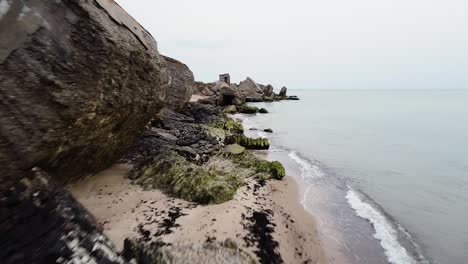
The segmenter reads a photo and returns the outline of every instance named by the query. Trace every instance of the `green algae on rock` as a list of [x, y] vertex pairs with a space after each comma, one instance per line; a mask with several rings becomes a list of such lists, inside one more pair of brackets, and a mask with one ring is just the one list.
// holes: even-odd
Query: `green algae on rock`
[[272, 178], [280, 180], [285, 176], [285, 171], [284, 167], [280, 162], [276, 161], [272, 161], [264, 160], [255, 156], [253, 153], [246, 151], [239, 155], [233, 155], [225, 152], [225, 157], [233, 161], [233, 162], [241, 167], [248, 168], [252, 169], [255, 173], [258, 178], [263, 179], [268, 179]]
[[202, 204], [221, 203], [232, 199], [238, 187], [243, 184], [242, 180], [238, 175], [226, 170], [222, 170], [211, 166], [198, 166], [187, 161], [183, 158], [175, 153], [164, 153], [147, 165], [141, 170], [141, 174], [138, 178], [137, 182], [147, 188], [159, 188], [174, 196], [190, 201]]
[[244, 152], [245, 150], [245, 148], [237, 144], [230, 144], [232, 145], [227, 145], [224, 149], [225, 152], [233, 154], [240, 154]]
[[231, 118], [226, 118], [225, 124], [224, 125], [224, 129], [234, 134], [241, 134], [245, 131], [244, 130], [242, 123]]
[[266, 138], [252, 138], [248, 137], [243, 134], [239, 135], [235, 135], [234, 138], [234, 142], [248, 149], [257, 150], [262, 150], [269, 149], [270, 145], [269, 140]]

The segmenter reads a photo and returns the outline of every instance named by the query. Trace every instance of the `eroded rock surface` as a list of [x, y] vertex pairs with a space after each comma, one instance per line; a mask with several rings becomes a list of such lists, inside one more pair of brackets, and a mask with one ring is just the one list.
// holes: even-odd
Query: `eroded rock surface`
[[37, 165], [53, 175], [65, 180], [72, 176], [98, 171], [113, 162], [134, 140], [141, 130], [162, 104], [168, 80], [164, 59], [158, 54], [156, 40], [113, 1], [100, 0], [96, 1], [47, 1], [33, 0], [29, 1], [11, 0], [8, 10], [0, 19], [0, 97], [0, 161], [2, 188], [18, 180], [19, 175]]
[[167, 64], [167, 68], [170, 76], [170, 84], [166, 91], [165, 101], [167, 106], [177, 109], [181, 108], [183, 104], [189, 101], [193, 93], [195, 85], [194, 76], [192, 72], [187, 65], [179, 61], [169, 57], [163, 56]]
[[165, 60], [158, 54], [156, 40], [112, 0], [86, 0], [78, 1], [66, 0], [50, 1], [32, 0], [28, 1], [10, 0], [2, 2], [2, 12], [0, 16], [0, 251], [0, 263], [124, 263], [93, 218], [60, 184], [77, 176], [98, 171], [113, 163], [134, 141], [148, 122], [164, 104], [165, 92], [169, 82]]

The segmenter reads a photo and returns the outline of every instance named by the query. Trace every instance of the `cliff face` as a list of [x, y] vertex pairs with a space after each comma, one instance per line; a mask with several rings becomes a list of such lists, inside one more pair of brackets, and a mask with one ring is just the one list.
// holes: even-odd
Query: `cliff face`
[[54, 1], [33, 0], [29, 1], [11, 0], [0, 21], [0, 38], [2, 42], [0, 53], [0, 164], [3, 187], [17, 180], [18, 176], [36, 165], [62, 180], [72, 176], [97, 171], [109, 165], [133, 142], [139, 132], [158, 109], [162, 106], [169, 80], [165, 60], [158, 54], [156, 40], [113, 1], [74, 1], [70, 0]]

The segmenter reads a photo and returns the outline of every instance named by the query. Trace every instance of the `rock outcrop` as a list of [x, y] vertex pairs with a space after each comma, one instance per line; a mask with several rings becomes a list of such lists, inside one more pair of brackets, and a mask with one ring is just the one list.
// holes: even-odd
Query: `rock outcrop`
[[167, 89], [165, 95], [165, 100], [166, 104], [171, 107], [177, 109], [181, 108], [183, 104], [189, 101], [193, 93], [195, 85], [194, 75], [187, 65], [179, 61], [169, 57], [164, 56], [169, 74], [170, 78], [170, 84]]
[[243, 81], [238, 85], [237, 89], [242, 96], [247, 100], [245, 101], [261, 101], [263, 96], [263, 91], [261, 87], [251, 78], [247, 76], [247, 79]]
[[12, 0], [6, 13], [2, 15], [0, 22], [0, 37], [2, 41], [0, 48], [0, 124], [0, 161], [2, 188], [17, 181], [22, 173], [35, 166], [41, 167], [54, 177], [60, 177], [64, 180], [71, 176], [97, 171], [109, 165], [132, 143], [140, 131], [162, 104], [168, 81], [165, 60], [158, 54], [156, 42], [150, 34], [113, 1], [102, 0], [92, 1], [46, 1], [34, 0], [28, 1]]
[[124, 263], [108, 240], [103, 236], [101, 227], [58, 183], [69, 180], [73, 177], [97, 171], [114, 162], [134, 141], [148, 122], [163, 105], [169, 81], [165, 60], [158, 54], [156, 40], [112, 0], [90, 0], [74, 1], [68, 0], [50, 1], [32, 0], [28, 1], [10, 0], [1, 2], [3, 7], [0, 19], [0, 161], [0, 263]]

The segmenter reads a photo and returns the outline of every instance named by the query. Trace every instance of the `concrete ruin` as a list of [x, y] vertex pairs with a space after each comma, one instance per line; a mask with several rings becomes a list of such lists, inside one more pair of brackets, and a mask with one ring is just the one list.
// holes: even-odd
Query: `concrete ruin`
[[231, 84], [230, 81], [230, 76], [227, 72], [226, 74], [220, 74], [219, 77], [219, 81], [223, 82], [229, 85]]

